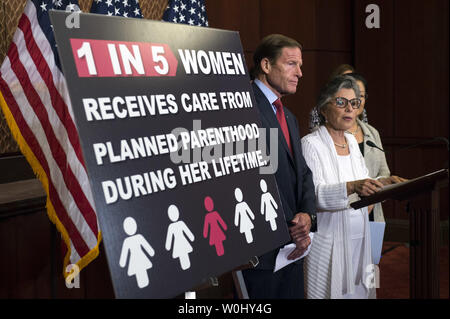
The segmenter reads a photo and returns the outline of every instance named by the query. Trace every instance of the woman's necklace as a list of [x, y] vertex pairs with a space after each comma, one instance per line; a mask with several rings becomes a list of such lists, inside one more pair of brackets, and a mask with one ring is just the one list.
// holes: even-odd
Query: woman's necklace
[[[332, 136], [332, 138], [333, 142], [336, 146], [344, 149], [346, 148], [348, 144], [346, 143], [340, 144], [335, 142], [333, 138]], [[331, 131], [329, 130], [331, 129], [327, 128], [329, 132]], [[345, 141], [345, 136], [344, 139]], [[330, 135], [331, 137], [331, 134]]]
[[349, 131], [345, 131], [351, 134], [356, 138], [356, 135], [360, 128], [360, 127], [358, 124], [357, 127], [355, 131], [353, 132]]
[[342, 144], [339, 144], [333, 141], [335, 145], [342, 148], [346, 148], [347, 146], [347, 144], [346, 143]]

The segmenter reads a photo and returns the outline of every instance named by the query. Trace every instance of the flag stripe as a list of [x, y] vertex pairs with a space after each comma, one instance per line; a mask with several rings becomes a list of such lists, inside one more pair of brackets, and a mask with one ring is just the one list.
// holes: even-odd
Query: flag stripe
[[[25, 7], [24, 14], [27, 14], [30, 18], [30, 14], [36, 18], [36, 24], [34, 24], [35, 27], [40, 29], [44, 38], [42, 42], [45, 42], [49, 44], [54, 44], [55, 40], [53, 30], [48, 17], [48, 11], [52, 9], [67, 10], [67, 4], [65, 4], [66, 0], [31, 0], [31, 5]], [[53, 57], [56, 65], [59, 70], [61, 70], [61, 67], [56, 46], [54, 45], [50, 45], [49, 48], [52, 52], [51, 54]], [[46, 3], [46, 10], [43, 10], [39, 5]], [[70, 0], [69, 3], [73, 2], [78, 6], [77, 0]], [[50, 2], [57, 6], [52, 8], [52, 4]], [[58, 1], [62, 3], [58, 6], [57, 5]]]
[[[52, 129], [53, 127], [50, 122], [48, 114], [43, 103], [33, 86], [42, 81], [36, 76], [40, 73], [34, 72], [26, 73], [24, 66], [15, 59], [21, 59], [18, 55], [17, 47], [12, 45], [9, 55], [8, 55], [10, 59], [18, 62], [13, 64], [12, 68], [18, 77], [22, 87], [27, 87], [25, 94], [30, 102], [30, 104], [42, 125], [45, 135], [51, 146], [50, 150], [63, 175], [66, 184], [72, 195], [75, 199], [75, 203], [78, 205], [83, 204], [80, 208], [81, 211], [90, 213], [92, 210], [83, 193], [78, 181], [74, 175], [70, 165], [67, 165], [67, 156], [57, 138], [55, 133]], [[27, 65], [28, 70], [33, 69], [33, 66]], [[34, 75], [33, 82], [28, 75]], [[26, 51], [21, 51], [21, 55], [27, 54]], [[31, 59], [25, 58], [25, 62]], [[96, 232], [96, 228], [91, 231]]]
[[62, 235], [67, 248], [64, 260], [63, 275], [67, 276], [66, 267], [69, 262], [77, 265], [82, 269], [99, 254], [98, 248], [101, 238], [94, 202], [79, 140], [65, 80], [62, 74], [53, 33], [48, 14], [51, 9], [79, 10], [77, 0], [28, 0], [6, 57], [0, 69], [0, 105], [18, 145], [42, 183], [47, 194], [47, 214]]
[[[52, 179], [48, 178], [50, 170], [48, 163], [41, 148], [39, 147], [39, 143], [26, 121], [16, 101], [18, 101], [10, 90], [6, 79], [0, 77], [0, 86], [6, 102], [20, 130], [21, 134], [30, 148], [30, 149], [39, 162], [47, 177], [48, 183], [48, 195], [55, 209], [56, 214], [58, 218], [65, 227], [77, 251], [83, 255], [87, 253], [89, 249], [82, 239], [77, 227], [73, 224], [64, 207], [53, 184]], [[4, 63], [7, 62], [8, 57], [6, 57]]]
[[[24, 93], [29, 102], [30, 107], [32, 108], [39, 121], [48, 142], [51, 147], [49, 147], [49, 156], [53, 156], [53, 158], [56, 163], [54, 173], [57, 168], [61, 171], [57, 173], [62, 174], [61, 183], [56, 183], [62, 188], [64, 183], [74, 200], [74, 203], [78, 206], [79, 211], [72, 215], [79, 220], [81, 216], [77, 213], [81, 213], [84, 217], [84, 212], [91, 212], [92, 210], [71, 168], [67, 163], [67, 158], [65, 153], [56, 137], [46, 111], [45, 107], [33, 86], [33, 82], [29, 78], [28, 74], [20, 60], [14, 41], [11, 45], [8, 56], [11, 61], [16, 61], [10, 66], [16, 75], [22, 87], [27, 89]], [[97, 230], [91, 228], [92, 232], [96, 233]], [[70, 198], [68, 198], [68, 205], [70, 205]], [[27, 67], [30, 69], [31, 65]]]
[[[43, 57], [40, 51], [29, 32], [27, 32], [25, 42], [34, 44], [28, 46], [28, 52], [32, 52], [31, 57], [35, 64], [27, 67], [34, 69], [39, 66], [37, 70], [40, 74], [40, 78], [34, 77], [30, 83], [39, 83], [46, 77], [45, 83], [50, 90], [41, 90], [49, 99], [41, 96], [41, 101], [47, 100], [51, 100], [52, 104], [46, 102], [43, 106], [47, 109], [48, 114], [42, 115], [46, 120], [50, 115], [54, 125], [47, 128], [55, 127], [59, 128], [58, 133], [53, 136], [64, 141], [70, 140], [70, 134], [68, 134], [63, 123], [71, 123], [72, 138], [77, 140], [77, 147], [70, 143], [59, 143], [58, 145], [65, 146], [64, 153], [68, 157], [61, 159], [62, 165], [67, 161], [72, 169], [72, 166], [77, 173], [76, 176], [82, 177], [80, 181], [71, 173], [69, 184], [74, 180], [76, 181], [75, 190], [81, 196], [88, 195], [81, 191], [79, 182], [84, 186], [89, 184], [85, 168], [82, 164], [83, 160], [77, 133], [71, 118], [62, 119], [60, 114], [58, 114], [59, 122], [54, 113], [59, 109], [61, 114], [63, 109], [67, 110], [67, 106], [64, 102], [53, 84], [52, 75], [48, 71], [48, 67], [46, 63], [42, 63]], [[80, 201], [77, 200], [76, 203], [84, 203], [86, 206], [80, 208], [87, 222], [90, 226], [92, 231], [96, 234], [98, 232], [96, 215], [91, 206], [93, 202], [92, 198], [87, 198]], [[79, 153], [75, 159], [72, 155], [77, 152], [73, 149], [78, 147]], [[26, 50], [20, 50], [21, 54], [25, 54]], [[16, 38], [14, 42], [23, 43]], [[23, 57], [22, 61], [28, 61], [29, 59]], [[45, 128], [50, 123], [43, 123]], [[17, 32], [19, 39], [21, 34]], [[23, 20], [28, 20], [25, 16]], [[56, 95], [58, 97], [55, 102]], [[69, 113], [65, 112], [66, 116]]]
[[[37, 46], [42, 53], [42, 55], [46, 62], [52, 75], [54, 80], [59, 81], [55, 84], [58, 89], [65, 102], [69, 102], [70, 100], [64, 76], [61, 71], [59, 65], [55, 62], [57, 56], [54, 55], [52, 47], [48, 41], [46, 35], [44, 31], [41, 27], [39, 21], [37, 20], [36, 9], [33, 5], [30, 5], [25, 8], [24, 15], [26, 15], [32, 26], [31, 30]], [[66, 111], [68, 111], [71, 117], [71, 121], [74, 122], [74, 116], [71, 107], [68, 107]]]
[[[75, 140], [78, 140], [78, 135], [74, 122], [74, 117], [67, 88], [65, 82], [65, 78], [55, 63], [53, 52], [49, 43], [47, 42], [46, 37], [39, 26], [36, 16], [36, 10], [33, 5], [31, 5], [26, 7], [25, 12], [32, 26], [31, 30], [38, 50], [41, 52], [41, 56], [47, 64], [51, 73], [54, 84], [63, 100], [64, 104], [62, 105], [63, 109], [61, 112], [66, 116], [60, 117], [61, 122], [57, 124], [64, 125], [65, 121], [70, 121], [70, 125], [65, 125], [67, 130], [71, 130], [75, 131]], [[81, 159], [83, 167], [80, 167], [75, 160], [74, 170], [79, 179], [82, 186], [90, 203], [94, 208], [94, 203], [83, 159]], [[20, 47], [20, 42], [15, 41], [20, 51], [25, 50], [24, 46]], [[52, 110], [51, 105], [46, 105], [48, 110]], [[64, 139], [64, 143], [68, 140]], [[66, 144], [70, 146], [70, 142]], [[69, 154], [72, 155], [71, 151]]]
[[65, 127], [70, 141], [81, 164], [84, 166], [84, 163], [81, 151], [78, 135], [72, 118], [68, 117], [67, 107], [59, 92], [54, 85], [53, 76], [47, 63], [43, 63], [44, 57], [34, 39], [34, 35], [31, 29], [31, 24], [27, 16], [23, 15], [19, 22], [18, 26], [22, 31], [26, 38], [25, 43], [30, 54], [36, 66], [38, 66], [38, 70], [48, 88], [49, 93], [52, 103], [52, 105], [61, 121], [61, 122]]

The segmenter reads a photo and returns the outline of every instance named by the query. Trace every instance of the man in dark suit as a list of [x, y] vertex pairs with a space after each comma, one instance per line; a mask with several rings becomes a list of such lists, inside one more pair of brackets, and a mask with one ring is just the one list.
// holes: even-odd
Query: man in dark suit
[[[263, 39], [254, 54], [253, 89], [262, 124], [266, 131], [268, 151], [277, 149], [278, 154], [271, 154], [271, 158], [277, 155], [278, 163], [275, 175], [285, 216], [291, 237], [296, 246], [295, 250], [287, 258], [294, 259], [300, 257], [307, 249], [311, 242], [309, 232], [314, 231], [316, 218], [315, 211], [315, 194], [311, 171], [307, 166], [302, 154], [298, 123], [294, 115], [280, 103], [280, 98], [296, 92], [298, 81], [302, 76], [301, 67], [303, 62], [302, 58], [301, 45], [296, 41], [282, 35], [272, 34]], [[303, 265], [303, 258], [291, 264], [274, 273], [275, 259], [280, 249], [276, 249], [259, 257], [259, 264], [255, 268], [244, 270], [243, 275], [250, 298], [304, 298]], [[278, 147], [274, 149], [269, 143], [270, 139], [270, 128], [278, 128]]]

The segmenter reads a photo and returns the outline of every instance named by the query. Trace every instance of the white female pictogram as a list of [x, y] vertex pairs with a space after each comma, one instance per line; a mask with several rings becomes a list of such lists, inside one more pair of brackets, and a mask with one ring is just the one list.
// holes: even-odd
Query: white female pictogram
[[275, 231], [277, 229], [277, 225], [275, 220], [278, 216], [276, 211], [278, 208], [278, 206], [273, 197], [267, 190], [267, 185], [264, 179], [261, 179], [260, 183], [260, 187], [263, 193], [261, 197], [261, 214], [265, 216], [265, 220], [269, 222], [271, 226], [272, 231]]
[[152, 257], [156, 254], [154, 250], [143, 236], [139, 234], [136, 234], [137, 226], [135, 219], [131, 217], [127, 217], [122, 224], [125, 232], [129, 237], [126, 238], [123, 243], [119, 263], [120, 267], [124, 268], [127, 264], [128, 256], [129, 256], [127, 276], [136, 276], [137, 284], [139, 288], [143, 288], [149, 285], [149, 280], [147, 270], [152, 268], [152, 263], [145, 253], [145, 252]]
[[234, 222], [236, 226], [240, 227], [240, 232], [245, 234], [246, 239], [247, 243], [253, 242], [252, 230], [254, 226], [252, 222], [255, 218], [253, 213], [247, 203], [243, 201], [243, 196], [242, 192], [239, 188], [235, 188], [235, 198], [238, 202], [235, 208], [235, 218]]
[[[168, 214], [169, 218], [172, 222], [168, 228], [165, 245], [166, 250], [169, 251], [173, 249], [172, 254], [172, 258], [179, 258], [180, 263], [183, 270], [189, 269], [191, 265], [190, 263], [189, 254], [194, 250], [189, 242], [193, 242], [195, 238], [193, 234], [183, 221], [178, 221], [179, 215], [179, 210], [175, 205], [171, 205], [168, 209]], [[173, 242], [173, 248], [172, 247]]]

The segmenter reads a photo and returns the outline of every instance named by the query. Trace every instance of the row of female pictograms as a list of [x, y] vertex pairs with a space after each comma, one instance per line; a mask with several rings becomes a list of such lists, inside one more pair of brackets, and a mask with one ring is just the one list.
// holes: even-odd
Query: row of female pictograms
[[[129, 237], [125, 238], [122, 246], [119, 264], [122, 269], [128, 265], [127, 276], [136, 276], [137, 283], [139, 288], [144, 288], [149, 284], [149, 280], [147, 270], [153, 266], [147, 254], [152, 258], [155, 254], [155, 250], [141, 234], [137, 234], [137, 224], [134, 218], [128, 217], [124, 220], [123, 227], [125, 232]], [[193, 252], [192, 244], [196, 238], [185, 222], [179, 219], [180, 215], [178, 207], [172, 204], [168, 209], [168, 216], [171, 222], [168, 227], [165, 244], [165, 249], [172, 252], [172, 259], [179, 259], [181, 269], [186, 270], [191, 266], [189, 254]], [[209, 246], [215, 246], [217, 256], [221, 256], [225, 254], [223, 243], [226, 239], [225, 231], [227, 231], [228, 226], [220, 215], [214, 208], [214, 204], [213, 199], [209, 196], [204, 197], [204, 206], [207, 212], [204, 219], [203, 234], [204, 239], [209, 237]], [[234, 225], [239, 228], [240, 233], [245, 235], [246, 240], [248, 244], [253, 243], [253, 236], [254, 222], [255, 216], [249, 206], [244, 200], [243, 194], [240, 188], [235, 188], [234, 194], [237, 202], [235, 208]], [[260, 187], [262, 191], [260, 213], [265, 216], [265, 221], [269, 223], [272, 231], [277, 229], [276, 222], [278, 206], [272, 195], [268, 191], [266, 182], [261, 178]]]

